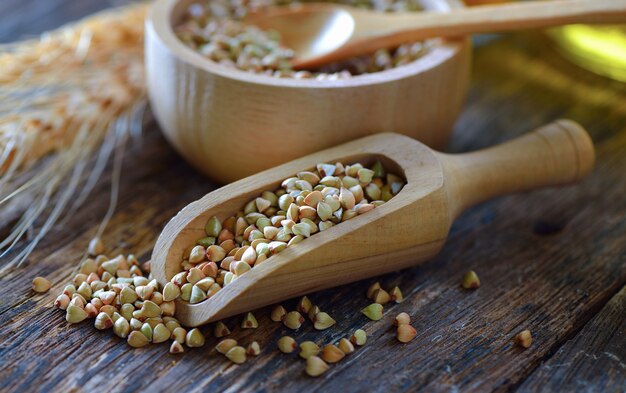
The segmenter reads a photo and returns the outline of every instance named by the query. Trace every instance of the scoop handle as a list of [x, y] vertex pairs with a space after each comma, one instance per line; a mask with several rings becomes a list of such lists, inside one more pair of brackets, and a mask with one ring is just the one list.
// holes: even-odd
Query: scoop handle
[[465, 154], [451, 155], [440, 153], [445, 173], [445, 185], [448, 192], [452, 213], [451, 218], [455, 218], [465, 209], [488, 199], [506, 194], [531, 190], [543, 187], [565, 185], [579, 181], [592, 170], [595, 159], [594, 144], [585, 129], [574, 121], [562, 119], [543, 126], [530, 133], [501, 145]]

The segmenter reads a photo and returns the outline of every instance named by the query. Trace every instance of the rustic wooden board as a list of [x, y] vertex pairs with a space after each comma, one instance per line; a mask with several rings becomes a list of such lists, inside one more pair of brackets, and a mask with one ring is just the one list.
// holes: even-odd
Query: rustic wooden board
[[34, 38], [42, 32], [51, 30], [60, 26], [65, 23], [87, 16], [95, 12], [114, 6], [118, 6], [130, 3], [134, 0], [92, 0], [86, 1], [64, 0], [1, 0], [0, 5], [0, 43], [11, 42], [19, 38]]
[[573, 391], [587, 391], [591, 390], [607, 392], [620, 387], [624, 388], [625, 384], [624, 375], [626, 368], [626, 360], [623, 356], [626, 352], [626, 286], [610, 300], [607, 304], [584, 328], [576, 337], [566, 343], [547, 361], [538, 368], [520, 387], [520, 391], [546, 391], [550, 390]]
[[[108, 204], [108, 175], [100, 182], [87, 208], [67, 220], [65, 225], [50, 233], [23, 269], [3, 268], [0, 273], [0, 391], [133, 391], [210, 390], [227, 391], [416, 391], [540, 391], [583, 383], [587, 390], [622, 391], [626, 383], [624, 334], [612, 336], [608, 329], [623, 329], [624, 286], [626, 282], [626, 182], [626, 87], [577, 69], [553, 53], [540, 35], [514, 35], [476, 50], [472, 87], [466, 108], [457, 125], [451, 151], [471, 150], [504, 141], [558, 117], [570, 117], [588, 127], [597, 145], [598, 163], [593, 175], [577, 186], [507, 197], [473, 208], [458, 220], [440, 257], [421, 266], [380, 278], [385, 287], [400, 285], [407, 298], [403, 304], [387, 307], [383, 320], [371, 323], [357, 311], [368, 303], [363, 294], [371, 280], [313, 294], [311, 300], [338, 320], [337, 326], [320, 333], [307, 324], [295, 334], [268, 319], [268, 309], [256, 311], [261, 328], [254, 330], [235, 329], [233, 336], [243, 343], [259, 340], [263, 354], [241, 366], [232, 365], [212, 350], [217, 339], [211, 337], [203, 349], [188, 350], [183, 356], [169, 355], [165, 344], [134, 350], [108, 332], [98, 332], [88, 323], [68, 327], [61, 312], [50, 308], [55, 295], [65, 284]], [[152, 125], [146, 132], [142, 146], [126, 156], [119, 207], [104, 237], [110, 254], [132, 252], [146, 259], [161, 228], [182, 206], [215, 188], [176, 156]], [[326, 343], [347, 335], [362, 326], [370, 336], [368, 343], [317, 380], [306, 377], [297, 355], [280, 355], [273, 344], [283, 334]], [[419, 336], [408, 345], [396, 342], [389, 321], [401, 310], [412, 314]], [[460, 276], [469, 268], [477, 271], [484, 285], [470, 293], [459, 288]], [[49, 294], [35, 295], [28, 288], [35, 275], [47, 276], [55, 285]], [[526, 351], [515, 346], [511, 338], [525, 327], [534, 332], [534, 345]], [[618, 360], [606, 359], [590, 368], [588, 354], [612, 353]], [[548, 372], [551, 365], [565, 365], [557, 372]], [[227, 322], [232, 328], [240, 321], [235, 317]], [[606, 344], [611, 337], [622, 345]]]

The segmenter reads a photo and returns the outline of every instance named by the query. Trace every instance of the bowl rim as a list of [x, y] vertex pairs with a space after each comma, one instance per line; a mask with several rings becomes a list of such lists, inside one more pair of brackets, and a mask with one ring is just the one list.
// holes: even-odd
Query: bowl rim
[[[467, 43], [468, 39], [451, 40], [433, 39], [434, 43], [427, 54], [408, 64], [377, 72], [359, 75], [344, 79], [330, 80], [283, 78], [249, 72], [224, 66], [209, 60], [180, 41], [174, 32], [172, 14], [179, 3], [186, 2], [191, 3], [198, 0], [156, 0], [151, 6], [146, 19], [146, 31], [152, 31], [151, 37], [155, 38], [179, 60], [201, 70], [217, 76], [245, 83], [288, 88], [310, 88], [327, 89], [364, 86], [387, 83], [411, 77], [432, 69], [444, 63], [457, 54]], [[438, 6], [440, 11], [448, 11], [454, 8], [464, 8], [464, 3], [458, 0], [423, 0], [433, 9]], [[146, 49], [150, 45], [148, 35], [146, 41]]]

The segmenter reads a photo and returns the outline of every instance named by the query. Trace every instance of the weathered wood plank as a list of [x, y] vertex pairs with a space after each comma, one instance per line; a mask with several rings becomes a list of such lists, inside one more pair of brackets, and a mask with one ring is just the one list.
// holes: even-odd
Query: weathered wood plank
[[34, 38], [42, 32], [51, 30], [63, 24], [89, 15], [95, 12], [114, 6], [127, 4], [133, 0], [89, 0], [85, 1], [65, 0], [1, 0], [0, 5], [0, 43], [10, 42], [19, 39]]
[[624, 356], [626, 352], [626, 286], [618, 294], [613, 297], [601, 311], [593, 318], [575, 338], [567, 342], [551, 357], [538, 368], [519, 388], [518, 392], [583, 391], [622, 392], [626, 387], [626, 360]]
[[[65, 225], [50, 233], [24, 268], [0, 270], [0, 390], [9, 392], [94, 390], [119, 392], [188, 390], [251, 391], [452, 391], [508, 391], [520, 386], [547, 358], [582, 330], [580, 343], [597, 322], [585, 326], [626, 283], [626, 184], [622, 181], [626, 162], [626, 88], [578, 69], [553, 54], [540, 36], [511, 36], [476, 51], [472, 86], [467, 106], [458, 124], [450, 151], [463, 151], [486, 146], [511, 138], [559, 116], [574, 118], [590, 129], [598, 148], [598, 165], [593, 175], [577, 186], [507, 197], [476, 207], [462, 216], [453, 228], [448, 243], [439, 257], [421, 266], [381, 278], [385, 287], [400, 285], [407, 298], [401, 305], [388, 306], [384, 320], [371, 323], [357, 311], [368, 303], [363, 293], [372, 280], [314, 294], [312, 300], [339, 321], [336, 327], [316, 333], [309, 323], [296, 333], [268, 320], [268, 309], [256, 311], [261, 327], [249, 332], [236, 328], [232, 335], [244, 344], [257, 339], [263, 348], [261, 356], [236, 367], [211, 350], [217, 339], [211, 337], [204, 348], [187, 351], [183, 356], [168, 355], [166, 344], [134, 350], [108, 332], [98, 332], [88, 322], [68, 327], [61, 312], [51, 309], [51, 302], [69, 278], [107, 206], [109, 172], [95, 190], [88, 207], [67, 220]], [[161, 228], [181, 207], [215, 187], [179, 159], [152, 126], [148, 128], [142, 149], [126, 156], [119, 208], [104, 237], [110, 254], [132, 252], [146, 259]], [[316, 381], [305, 376], [298, 355], [281, 355], [275, 348], [276, 338], [288, 333], [300, 342], [308, 338], [324, 344], [349, 334], [363, 326], [370, 336], [369, 342]], [[401, 310], [412, 314], [419, 335], [411, 344], [401, 345], [395, 339], [389, 321]], [[484, 285], [471, 293], [458, 286], [463, 271], [476, 269]], [[29, 291], [30, 280], [37, 275], [48, 276], [55, 284], [50, 294], [36, 295]], [[513, 335], [526, 327], [535, 334], [533, 347], [523, 351], [512, 343]], [[602, 320], [614, 327], [621, 314], [608, 313]], [[623, 346], [609, 350], [624, 362]], [[232, 328], [240, 321], [235, 317], [227, 322]], [[621, 386], [606, 384], [606, 390], [617, 390]], [[551, 380], [555, 387], [565, 380]]]

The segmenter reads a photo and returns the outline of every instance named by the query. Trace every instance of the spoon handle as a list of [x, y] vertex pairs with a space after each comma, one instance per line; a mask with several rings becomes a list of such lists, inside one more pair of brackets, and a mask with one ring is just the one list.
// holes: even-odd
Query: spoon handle
[[592, 170], [595, 159], [594, 147], [589, 135], [580, 125], [570, 120], [558, 120], [510, 142], [480, 151], [457, 155], [441, 154], [445, 168], [453, 219], [466, 208], [491, 198], [511, 193], [525, 191], [547, 186], [563, 185], [573, 183], [581, 179]]
[[626, 21], [626, 0], [543, 0], [536, 1], [474, 7], [444, 12], [434, 12], [373, 15], [369, 12], [356, 9], [350, 11], [358, 22], [355, 27], [354, 40], [348, 45], [356, 47], [363, 44], [376, 48], [397, 46], [402, 43], [421, 40], [434, 37], [452, 37], [478, 33], [488, 33], [547, 27], [577, 23], [616, 23]]

